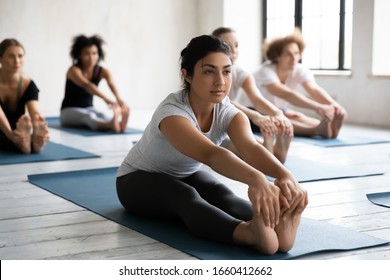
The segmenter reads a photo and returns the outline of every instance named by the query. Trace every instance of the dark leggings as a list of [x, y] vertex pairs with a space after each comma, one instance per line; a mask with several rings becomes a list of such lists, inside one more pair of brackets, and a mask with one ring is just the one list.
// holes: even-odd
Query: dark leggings
[[190, 231], [199, 236], [208, 239], [221, 242], [232, 243], [233, 232], [238, 224], [244, 221], [249, 221], [252, 217], [252, 208], [250, 202], [237, 196], [227, 187], [218, 181], [208, 173], [203, 171], [199, 171], [188, 177], [180, 180], [169, 175], [157, 173], [152, 173], [144, 171], [136, 171], [117, 178], [116, 185], [119, 199], [123, 206], [131, 213], [150, 217], [167, 218], [177, 218], [181, 219]]
[[20, 152], [20, 151], [12, 141], [6, 137], [4, 133], [1, 130], [0, 132], [0, 150], [7, 151], [16, 152]]

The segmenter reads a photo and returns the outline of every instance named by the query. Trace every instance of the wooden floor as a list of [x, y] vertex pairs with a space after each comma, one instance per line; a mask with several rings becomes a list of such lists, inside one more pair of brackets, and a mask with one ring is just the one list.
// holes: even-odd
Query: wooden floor
[[[50, 132], [52, 141], [99, 154], [101, 158], [34, 163], [0, 166], [0, 259], [114, 259], [194, 259], [193, 257], [99, 216], [30, 184], [27, 180], [27, 174], [44, 173], [118, 166], [135, 140], [139, 139], [140, 135], [125, 136], [83, 137], [51, 129]], [[313, 160], [384, 171], [385, 175], [357, 178], [321, 181], [301, 184], [308, 190], [310, 202], [303, 216], [353, 229], [377, 237], [390, 240], [390, 208], [376, 206], [367, 200], [365, 193], [390, 191], [390, 144], [383, 144], [330, 148], [322, 148], [293, 141], [290, 154]], [[320, 253], [307, 256], [300, 259], [390, 259], [390, 245], [344, 252]], [[348, 125], [344, 128], [343, 133], [357, 132], [363, 135], [370, 135], [390, 139], [390, 130], [367, 128]], [[135, 112], [129, 126], [143, 128], [149, 119], [149, 112]], [[240, 183], [218, 176], [231, 186], [239, 196], [246, 196], [246, 187]]]

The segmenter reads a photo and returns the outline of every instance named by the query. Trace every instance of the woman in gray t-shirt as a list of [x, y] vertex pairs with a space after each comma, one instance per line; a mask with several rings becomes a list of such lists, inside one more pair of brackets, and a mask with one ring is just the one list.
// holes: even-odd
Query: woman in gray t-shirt
[[[139, 142], [131, 149], [118, 170], [117, 179], [117, 192], [122, 205], [132, 214], [164, 218], [179, 218], [191, 232], [206, 239], [254, 247], [262, 254], [273, 254], [278, 251], [286, 252], [293, 246], [301, 215], [308, 202], [307, 193], [302, 189], [293, 176], [274, 156], [255, 140], [246, 116], [232, 105], [227, 97], [231, 84], [231, 66], [229, 46], [214, 36], [203, 35], [193, 39], [181, 53], [181, 69], [184, 82], [184, 90], [170, 94], [158, 107]], [[205, 171], [199, 171], [203, 163], [220, 174], [248, 185], [249, 201], [238, 197], [231, 190]], [[219, 145], [227, 134], [240, 153], [241, 158]], [[264, 174], [277, 178], [274, 184], [268, 181]]]

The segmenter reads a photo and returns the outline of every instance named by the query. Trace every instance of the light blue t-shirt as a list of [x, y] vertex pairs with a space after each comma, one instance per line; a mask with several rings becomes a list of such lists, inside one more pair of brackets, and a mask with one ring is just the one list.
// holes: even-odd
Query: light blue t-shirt
[[[169, 95], [158, 107], [154, 113], [150, 122], [146, 128], [142, 137], [133, 147], [126, 156], [118, 170], [117, 175], [119, 177], [137, 170], [142, 170], [150, 172], [163, 173], [179, 178], [184, 178], [194, 173], [200, 169], [203, 164], [183, 154], [174, 148], [161, 132], [159, 126], [162, 120], [170, 116], [181, 116], [187, 119], [200, 131], [201, 131], [191, 107], [189, 103], [188, 94], [184, 89], [180, 91]], [[239, 111], [230, 102], [227, 96], [222, 102], [214, 105], [213, 120], [210, 131], [201, 133], [215, 144], [220, 145], [222, 141], [227, 135], [227, 128], [233, 118]]]

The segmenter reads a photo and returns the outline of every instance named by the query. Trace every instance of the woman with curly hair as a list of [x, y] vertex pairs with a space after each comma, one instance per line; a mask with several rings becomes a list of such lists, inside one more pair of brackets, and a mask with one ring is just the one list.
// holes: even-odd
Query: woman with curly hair
[[[90, 37], [84, 35], [80, 35], [74, 38], [70, 54], [74, 64], [68, 69], [66, 77], [65, 96], [62, 103], [60, 118], [62, 126], [85, 126], [93, 130], [105, 131], [110, 130], [118, 133], [125, 132], [130, 110], [124, 101], [120, 96], [111, 74], [109, 70], [99, 65], [99, 62], [104, 59], [104, 53], [102, 48], [103, 40], [100, 36], [95, 35]], [[106, 102], [111, 108], [113, 112], [113, 116], [109, 116], [93, 106], [93, 96], [97, 96]], [[115, 97], [115, 101], [109, 98], [98, 88], [98, 84], [102, 79], [106, 80], [109, 87]]]
[[[294, 130], [294, 135], [303, 136], [318, 136], [326, 138], [335, 138], [337, 137], [347, 115], [346, 110], [329, 95], [326, 90], [319, 86], [310, 70], [299, 62], [305, 47], [305, 43], [298, 29], [296, 32], [290, 35], [269, 41], [266, 40], [264, 46], [264, 55], [267, 60], [254, 74], [257, 86], [266, 98], [280, 108], [293, 124]], [[288, 107], [289, 104], [314, 111], [320, 118], [315, 118]], [[297, 89], [299, 85], [307, 92], [307, 96], [303, 95]]]

